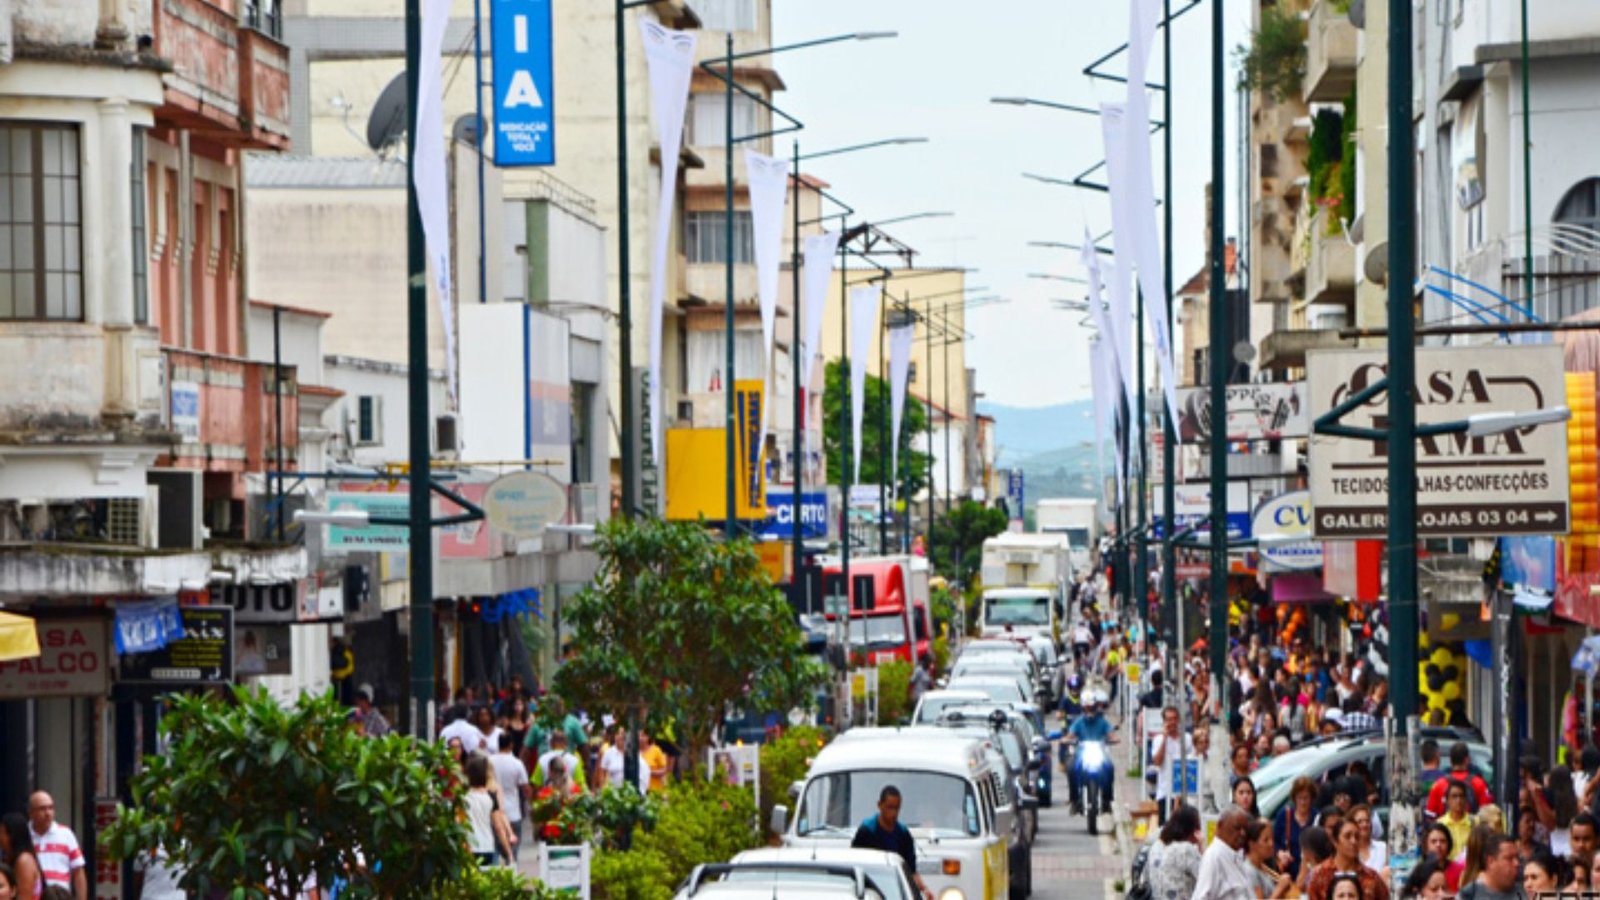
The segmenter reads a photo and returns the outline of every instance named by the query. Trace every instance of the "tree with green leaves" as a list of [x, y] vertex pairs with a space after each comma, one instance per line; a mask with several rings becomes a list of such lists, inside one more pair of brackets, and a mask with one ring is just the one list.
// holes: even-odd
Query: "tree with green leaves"
[[468, 849], [460, 774], [442, 746], [397, 735], [374, 739], [359, 735], [349, 723], [348, 711], [331, 695], [301, 695], [292, 706], [283, 707], [264, 690], [238, 687], [225, 699], [210, 695], [174, 695], [160, 725], [166, 752], [148, 757], [129, 781], [130, 802], [101, 836], [100, 846], [112, 859], [127, 860], [161, 852], [181, 875], [180, 886], [198, 897], [217, 891], [237, 900], [295, 900], [308, 884], [331, 885], [337, 876], [349, 879], [352, 897], [447, 897], [470, 881], [478, 897], [526, 896], [527, 886], [502, 878], [482, 882]]
[[572, 653], [555, 673], [552, 686], [570, 708], [625, 717], [645, 712], [655, 724], [671, 723], [689, 758], [698, 760], [730, 707], [782, 711], [810, 704], [813, 690], [827, 675], [805, 651], [794, 612], [772, 583], [748, 540], [721, 541], [699, 524], [642, 519], [614, 519], [599, 528], [595, 548], [601, 562], [594, 582], [562, 606], [564, 625], [572, 630]]
[[[892, 425], [891, 395], [888, 382], [869, 373], [865, 379], [865, 398], [862, 429], [861, 484], [883, 484], [884, 468], [893, 464], [888, 445], [880, 440], [880, 434], [887, 435]], [[840, 482], [842, 464], [846, 462], [853, 466], [853, 457], [844, 453], [848, 440], [846, 416], [849, 381], [849, 364], [844, 361], [827, 362], [824, 401], [824, 445], [829, 482], [836, 484]], [[899, 442], [899, 497], [906, 501], [927, 485], [931, 466], [931, 455], [912, 449], [913, 437], [926, 433], [928, 421], [926, 406], [908, 393], [905, 399]]]
[[1004, 532], [1009, 525], [1005, 511], [968, 500], [958, 504], [934, 524], [932, 540], [932, 561], [937, 571], [949, 580], [970, 586], [980, 569], [982, 546], [984, 540]]

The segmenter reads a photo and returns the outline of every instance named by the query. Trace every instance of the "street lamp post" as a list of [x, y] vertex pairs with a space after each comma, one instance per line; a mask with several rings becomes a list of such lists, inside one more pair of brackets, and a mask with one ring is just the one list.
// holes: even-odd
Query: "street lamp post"
[[804, 394], [806, 387], [801, 384], [802, 361], [800, 356], [801, 334], [801, 269], [803, 262], [800, 246], [800, 231], [802, 224], [800, 210], [801, 162], [888, 146], [927, 143], [927, 137], [895, 137], [801, 155], [798, 140], [792, 147], [792, 223], [791, 246], [792, 304], [791, 360], [793, 387], [793, 414], [792, 451], [794, 460], [792, 554], [794, 579], [798, 584], [804, 565], [803, 537], [800, 511], [804, 480], [802, 456], [805, 405]]
[[[723, 81], [725, 102], [724, 118], [725, 238], [725, 369], [723, 383], [725, 398], [725, 536], [733, 538], [738, 528], [736, 470], [736, 410], [734, 392], [735, 372], [735, 263], [734, 248], [735, 189], [733, 152], [736, 144], [795, 130], [800, 123], [766, 103], [768, 108], [789, 120], [794, 127], [738, 137], [734, 135], [734, 95], [736, 90], [757, 100], [761, 99], [735, 86], [734, 62], [845, 41], [861, 41], [893, 37], [898, 33], [890, 32], [858, 32], [735, 54], [733, 32], [726, 34], [725, 54], [721, 59], [704, 61], [700, 67]], [[712, 63], [721, 64], [720, 72]]]

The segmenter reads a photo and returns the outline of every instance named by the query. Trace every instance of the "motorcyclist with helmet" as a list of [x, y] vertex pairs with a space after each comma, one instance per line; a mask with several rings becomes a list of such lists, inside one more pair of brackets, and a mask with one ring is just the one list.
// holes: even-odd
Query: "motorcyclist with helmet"
[[[1070, 726], [1083, 711], [1082, 694], [1085, 682], [1081, 675], [1071, 674], [1066, 679], [1058, 706], [1064, 721]], [[1064, 740], [1058, 744], [1058, 760], [1063, 770], [1067, 770], [1068, 754], [1068, 744]]]
[[[1065, 744], [1077, 744], [1083, 742], [1097, 742], [1109, 745], [1117, 743], [1116, 727], [1103, 715], [1109, 700], [1107, 694], [1101, 688], [1091, 688], [1083, 694], [1084, 711], [1070, 726]], [[1082, 812], [1082, 787], [1089, 774], [1081, 771], [1081, 754], [1074, 757], [1068, 772], [1072, 809], [1075, 814]], [[1108, 761], [1095, 776], [1100, 781], [1101, 812], [1110, 812], [1115, 780], [1113, 767]]]

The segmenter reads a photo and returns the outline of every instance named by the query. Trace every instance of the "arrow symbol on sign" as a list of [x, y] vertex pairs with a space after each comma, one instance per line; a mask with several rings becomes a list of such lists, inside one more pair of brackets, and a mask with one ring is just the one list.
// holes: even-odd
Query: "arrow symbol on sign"
[[1550, 511], [1545, 511], [1534, 515], [1534, 519], [1541, 522], [1554, 522], [1559, 518], [1557, 513]]

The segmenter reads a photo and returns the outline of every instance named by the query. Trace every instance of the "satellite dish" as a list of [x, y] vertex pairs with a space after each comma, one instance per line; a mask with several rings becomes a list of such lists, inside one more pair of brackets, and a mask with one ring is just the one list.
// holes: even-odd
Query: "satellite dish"
[[408, 94], [404, 70], [387, 84], [372, 107], [367, 125], [366, 138], [370, 148], [382, 155], [393, 145], [403, 141], [407, 130]]
[[469, 113], [459, 116], [452, 125], [452, 141], [466, 144], [476, 147], [480, 146], [480, 138], [482, 130], [479, 126], [479, 120], [476, 114]]
[[1236, 362], [1243, 365], [1247, 365], [1253, 361], [1256, 355], [1256, 349], [1250, 341], [1242, 340], [1234, 345], [1232, 353]]

